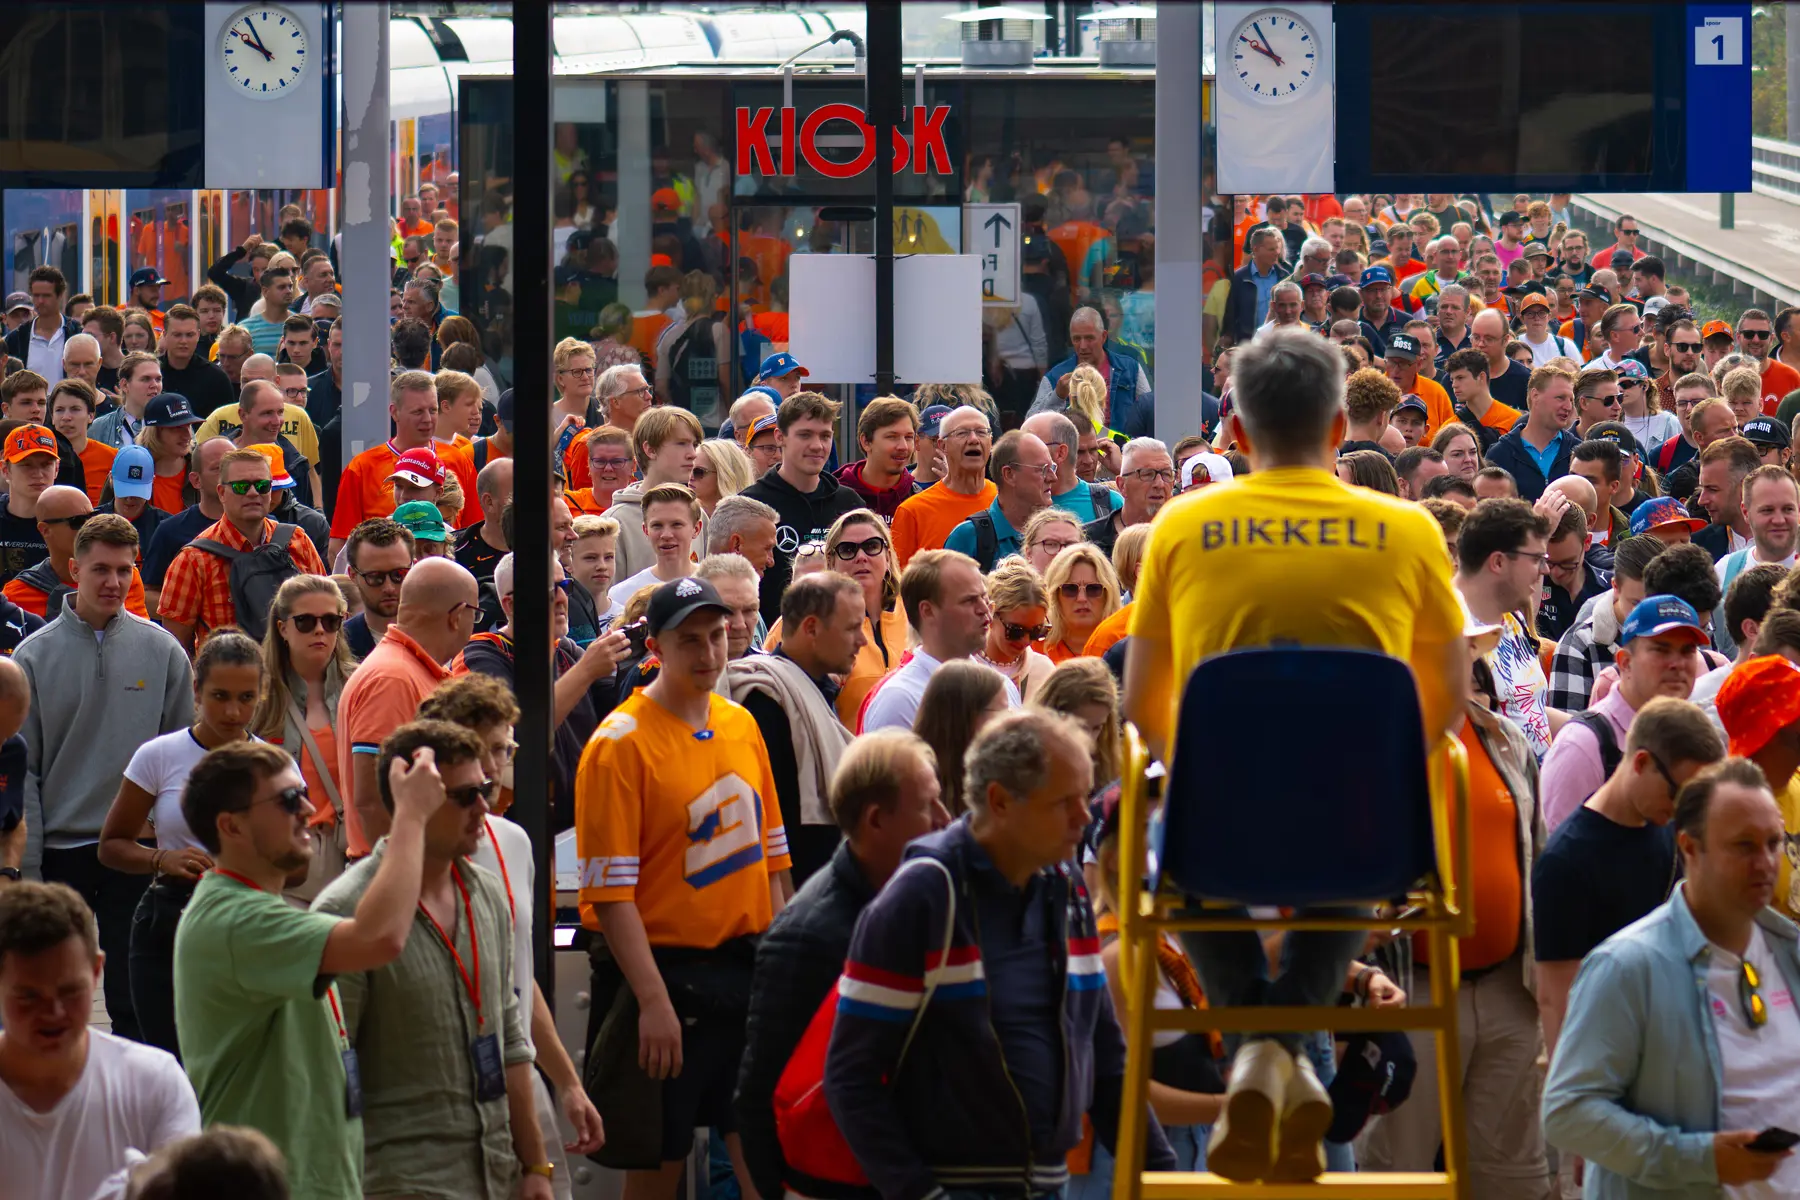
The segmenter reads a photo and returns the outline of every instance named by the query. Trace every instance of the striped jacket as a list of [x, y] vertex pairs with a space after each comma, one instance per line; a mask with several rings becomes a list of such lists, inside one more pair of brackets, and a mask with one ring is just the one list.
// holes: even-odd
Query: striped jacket
[[[1077, 871], [1070, 863], [1047, 868], [1038, 876], [1043, 903], [1051, 906], [1055, 972], [1061, 988], [1060, 1041], [1064, 1068], [1056, 1128], [1049, 1137], [1034, 1137], [992, 1021], [970, 877], [971, 856], [981, 854], [966, 820], [910, 845], [907, 862], [861, 914], [839, 984], [839, 1005], [826, 1063], [824, 1085], [830, 1108], [846, 1141], [884, 1200], [923, 1200], [954, 1189], [1025, 1198], [1056, 1190], [1068, 1182], [1066, 1155], [1082, 1139], [1082, 1116], [1090, 1115], [1101, 1142], [1111, 1148], [1116, 1136], [1125, 1045], [1106, 986], [1091, 903]], [[1175, 1157], [1152, 1115], [1148, 1159], [1152, 1169], [1174, 1170]], [[955, 909], [947, 952], [944, 934], [954, 887]], [[947, 874], [919, 861], [927, 856], [944, 865]], [[926, 992], [934, 986], [929, 1005], [920, 1016]]]

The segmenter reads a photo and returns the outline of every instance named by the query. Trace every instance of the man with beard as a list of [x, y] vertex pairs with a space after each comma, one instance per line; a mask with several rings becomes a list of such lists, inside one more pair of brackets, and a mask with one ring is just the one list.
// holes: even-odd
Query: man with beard
[[[1763, 465], [1750, 472], [1742, 481], [1742, 509], [1750, 528], [1751, 544], [1726, 555], [1714, 565], [1722, 591], [1728, 591], [1736, 577], [1746, 569], [1771, 564], [1790, 570], [1796, 563], [1796, 535], [1800, 528], [1800, 485], [1784, 467]], [[1729, 628], [1721, 605], [1711, 621], [1714, 638], [1720, 652], [1730, 656], [1736, 653], [1735, 631]]]

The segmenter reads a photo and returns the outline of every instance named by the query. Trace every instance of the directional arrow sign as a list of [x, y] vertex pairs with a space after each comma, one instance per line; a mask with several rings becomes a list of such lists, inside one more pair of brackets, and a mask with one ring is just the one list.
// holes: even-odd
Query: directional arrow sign
[[1016, 203], [980, 203], [963, 205], [964, 243], [980, 260], [983, 304], [992, 307], [1013, 307], [1018, 305], [1021, 294], [1020, 263], [1020, 205]]

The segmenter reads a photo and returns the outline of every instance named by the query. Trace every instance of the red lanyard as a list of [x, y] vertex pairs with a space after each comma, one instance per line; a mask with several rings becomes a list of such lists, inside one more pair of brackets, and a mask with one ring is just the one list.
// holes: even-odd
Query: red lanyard
[[215, 873], [231, 879], [259, 892], [264, 890], [259, 884], [247, 877], [234, 871], [221, 867], [214, 867]]
[[493, 847], [507, 895], [510, 919], [516, 926], [516, 909], [508, 871], [504, 856], [492, 829], [491, 818], [484, 817], [484, 824], [490, 844]]
[[332, 985], [327, 992], [327, 996], [333, 1015], [341, 1045], [348, 1046], [349, 1042], [346, 1029], [339, 1006], [336, 987]]
[[426, 917], [449, 951], [468, 990], [478, 1021], [478, 1028], [485, 1027], [480, 990], [480, 961], [478, 935], [473, 921], [472, 906], [469, 893], [461, 878], [459, 872], [453, 868], [452, 877], [462, 898], [470, 936], [474, 976], [471, 976], [452, 940], [426, 908], [421, 899], [418, 910]]

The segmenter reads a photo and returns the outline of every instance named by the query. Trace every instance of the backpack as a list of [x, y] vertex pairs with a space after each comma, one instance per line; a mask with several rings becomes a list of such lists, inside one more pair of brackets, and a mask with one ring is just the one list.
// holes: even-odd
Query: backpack
[[671, 347], [669, 383], [672, 402], [696, 414], [715, 412], [720, 402], [720, 367], [712, 332], [714, 321], [709, 317], [700, 317], [693, 320]]
[[[787, 1167], [813, 1180], [867, 1187], [869, 1181], [829, 1110], [823, 1086], [825, 1061], [840, 1001], [841, 978], [821, 1002], [781, 1074], [771, 1100], [777, 1135]], [[906, 864], [929, 863], [944, 875], [949, 897], [942, 945], [936, 957], [927, 955], [927, 962], [946, 963], [954, 935], [958, 891], [947, 867], [938, 859], [922, 856]], [[942, 976], [928, 971], [929, 981], [901, 1048], [893, 1073], [897, 1077]]]
[[282, 583], [302, 573], [294, 563], [288, 548], [298, 529], [296, 525], [278, 523], [274, 531], [261, 545], [249, 550], [239, 550], [210, 538], [196, 538], [190, 544], [229, 563], [229, 588], [239, 627], [249, 636], [260, 642], [266, 633], [271, 606]]
[[998, 542], [997, 531], [990, 512], [982, 511], [971, 515], [970, 520], [974, 530], [975, 538], [974, 557], [983, 575], [992, 571], [998, 551]]
[[1580, 725], [1592, 732], [1598, 743], [1604, 777], [1609, 779], [1623, 760], [1623, 754], [1610, 721], [1601, 713], [1588, 710], [1571, 715], [1571, 722]]

